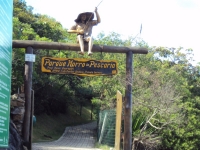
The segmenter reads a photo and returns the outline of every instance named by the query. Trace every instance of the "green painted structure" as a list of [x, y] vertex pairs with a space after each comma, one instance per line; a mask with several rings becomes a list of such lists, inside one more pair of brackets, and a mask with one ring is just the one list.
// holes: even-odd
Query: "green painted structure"
[[13, 25], [12, 27], [13, 7], [13, 0], [1, 0], [0, 3], [0, 53], [0, 147], [8, 147], [9, 139], [9, 132], [10, 112], [10, 105], [11, 85], [11, 77], [12, 57], [12, 31]]

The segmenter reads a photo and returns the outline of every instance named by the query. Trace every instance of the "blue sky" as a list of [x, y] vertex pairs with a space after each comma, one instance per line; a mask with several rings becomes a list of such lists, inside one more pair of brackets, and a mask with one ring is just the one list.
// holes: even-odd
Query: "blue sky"
[[96, 6], [100, 3], [98, 9], [102, 22], [92, 29], [94, 38], [98, 33], [103, 32], [107, 34], [110, 32], [114, 32], [118, 33], [125, 38], [129, 36], [135, 36], [139, 33], [140, 29], [140, 25], [142, 24], [142, 34], [139, 36], [144, 40], [151, 46], [177, 47], [192, 48], [194, 52], [194, 58], [196, 62], [200, 62], [200, 1], [198, 0], [103, 0], [101, 3], [101, 0], [34, 0], [24, 0], [28, 3], [26, 4], [34, 7], [34, 13], [46, 14], [47, 15], [54, 18], [62, 24], [64, 28], [69, 29], [74, 23], [74, 21], [79, 13], [83, 12], [88, 11], [92, 12]]

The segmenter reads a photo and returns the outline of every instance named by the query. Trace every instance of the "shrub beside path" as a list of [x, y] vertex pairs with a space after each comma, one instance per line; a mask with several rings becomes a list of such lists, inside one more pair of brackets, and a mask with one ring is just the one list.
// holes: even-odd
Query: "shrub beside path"
[[50, 142], [34, 143], [32, 145], [32, 150], [101, 150], [93, 147], [95, 147], [96, 137], [97, 122], [93, 122], [87, 124], [69, 127], [66, 127], [66, 128], [63, 134], [58, 140]]

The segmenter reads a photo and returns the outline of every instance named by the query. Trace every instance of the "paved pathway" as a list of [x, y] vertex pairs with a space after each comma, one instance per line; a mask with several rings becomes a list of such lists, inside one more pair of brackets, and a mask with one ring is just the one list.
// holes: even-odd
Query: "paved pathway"
[[66, 127], [66, 128], [63, 134], [58, 140], [51, 142], [33, 143], [32, 148], [34, 150], [100, 150], [96, 148], [94, 148], [94, 145], [96, 141], [96, 132], [97, 124], [96, 122], [92, 122], [87, 124], [69, 127]]

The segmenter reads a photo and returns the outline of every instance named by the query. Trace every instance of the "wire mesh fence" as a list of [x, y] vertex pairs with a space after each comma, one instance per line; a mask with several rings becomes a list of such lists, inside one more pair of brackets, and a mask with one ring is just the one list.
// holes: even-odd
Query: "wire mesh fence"
[[98, 142], [101, 144], [107, 145], [111, 147], [114, 147], [115, 143], [115, 134], [116, 118], [116, 110], [104, 110], [99, 112], [98, 127]]

